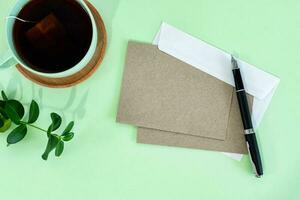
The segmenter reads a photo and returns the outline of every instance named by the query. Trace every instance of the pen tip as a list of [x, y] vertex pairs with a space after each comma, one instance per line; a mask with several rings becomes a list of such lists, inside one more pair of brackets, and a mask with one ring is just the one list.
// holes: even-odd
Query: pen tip
[[231, 61], [233, 69], [238, 68], [237, 62], [233, 55], [231, 55]]

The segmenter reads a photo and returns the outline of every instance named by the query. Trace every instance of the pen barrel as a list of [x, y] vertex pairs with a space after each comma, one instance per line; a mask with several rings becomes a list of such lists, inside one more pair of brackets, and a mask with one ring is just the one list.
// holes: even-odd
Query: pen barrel
[[232, 70], [236, 88], [236, 93], [239, 106], [240, 110], [241, 117], [243, 122], [243, 125], [245, 130], [253, 128], [250, 111], [249, 108], [248, 102], [241, 75], [240, 70], [239, 68], [236, 68]]
[[257, 176], [262, 176], [263, 174], [263, 170], [262, 165], [261, 158], [255, 133], [251, 133], [253, 134], [246, 134], [245, 136], [249, 153], [252, 164], [254, 169]]
[[244, 87], [242, 78], [241, 73], [239, 68], [235, 68], [231, 71], [233, 71], [233, 75], [235, 83], [235, 86], [237, 91], [242, 90], [244, 90]]
[[255, 171], [257, 177], [259, 177], [264, 174], [263, 173], [261, 159], [257, 142], [255, 134], [253, 130], [253, 126], [247, 98], [245, 89], [244, 88], [243, 81], [241, 75], [240, 70], [237, 65], [237, 63], [235, 63], [233, 71], [233, 73], [236, 89], [236, 93], [241, 115], [242, 120], [245, 132], [245, 137], [249, 154], [251, 158], [251, 162]]
[[248, 102], [245, 90], [241, 90], [243, 91], [236, 91], [236, 93], [240, 110], [240, 112], [244, 128], [244, 130], [251, 129], [253, 128], [252, 119], [251, 121], [251, 116], [248, 104]]

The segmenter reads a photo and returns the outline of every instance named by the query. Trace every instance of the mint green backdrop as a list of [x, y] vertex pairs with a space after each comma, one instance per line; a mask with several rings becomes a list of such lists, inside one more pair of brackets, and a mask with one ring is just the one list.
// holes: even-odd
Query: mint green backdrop
[[[15, 97], [28, 104], [32, 97], [42, 104], [42, 118], [38, 123], [47, 126], [50, 120], [48, 116], [51, 111], [61, 112], [67, 120], [76, 119], [76, 138], [66, 145], [65, 151], [60, 159], [53, 156], [45, 163], [40, 157], [47, 141], [40, 132], [32, 130], [20, 144], [6, 148], [6, 134], [0, 134], [0, 199], [15, 200], [52, 200], [56, 199], [67, 200], [97, 199], [110, 200], [177, 200], [222, 199], [226, 200], [251, 199], [293, 200], [300, 199], [300, 134], [299, 130], [300, 118], [300, 12], [300, 2], [296, 0], [251, 0], [246, 1], [234, 0], [123, 0], [91, 0], [103, 16], [108, 30], [109, 40], [107, 54], [101, 67], [93, 77], [74, 88], [60, 90], [41, 87], [32, 83], [19, 74], [15, 68], [0, 71], [0, 89], [5, 89], [10, 97]], [[130, 39], [150, 43], [163, 20], [189, 33], [229, 52], [238, 52], [241, 58], [281, 78], [281, 83], [258, 130], [266, 176], [261, 179], [253, 178], [248, 155], [239, 163], [217, 152], [137, 144], [135, 140], [136, 136], [136, 128], [128, 125], [117, 124], [115, 120], [127, 43]], [[6, 48], [4, 29], [4, 19], [16, 0], [0, 0], [0, 55]]]

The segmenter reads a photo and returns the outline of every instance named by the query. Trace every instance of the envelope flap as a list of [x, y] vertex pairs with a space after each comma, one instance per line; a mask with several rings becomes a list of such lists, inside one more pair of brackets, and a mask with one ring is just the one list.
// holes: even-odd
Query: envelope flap
[[[159, 49], [164, 52], [179, 59], [180, 60], [189, 64], [194, 67], [203, 71], [233, 86], [234, 86], [234, 82], [231, 69], [232, 69], [231, 62], [231, 55], [228, 53], [194, 37], [175, 28], [163, 22], [160, 32], [157, 36], [156, 40], [158, 44]], [[248, 93], [259, 99], [265, 98], [278, 84], [280, 80], [277, 77], [263, 71], [243, 61], [238, 60], [242, 75], [246, 74], [243, 76], [245, 88]]]

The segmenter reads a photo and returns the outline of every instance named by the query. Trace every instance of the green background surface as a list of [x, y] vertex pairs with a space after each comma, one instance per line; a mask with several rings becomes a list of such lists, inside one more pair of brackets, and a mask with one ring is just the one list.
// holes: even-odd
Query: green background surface
[[[46, 163], [40, 157], [47, 142], [40, 132], [32, 130], [20, 144], [6, 148], [6, 134], [0, 134], [0, 199], [15, 200], [49, 200], [60, 199], [69, 200], [94, 199], [117, 200], [149, 200], [160, 199], [165, 200], [234, 199], [284, 199], [293, 200], [300, 199], [300, 135], [299, 131], [300, 117], [300, 70], [299, 66], [300, 60], [300, 2], [296, 0], [253, 0], [249, 1], [231, 0], [224, 1], [216, 0], [187, 0], [183, 1], [165, 0], [90, 0], [103, 15], [108, 31], [109, 39], [107, 53], [101, 68], [87, 81], [73, 88], [60, 90], [41, 87], [30, 82], [13, 68], [0, 71], [0, 89], [5, 89], [10, 97], [14, 97], [28, 103], [33, 98], [42, 104], [42, 118], [38, 123], [47, 126], [49, 122], [49, 112], [54, 111], [62, 113], [66, 120], [76, 120], [76, 136], [72, 142], [68, 143], [62, 158], [55, 158], [52, 154]], [[281, 83], [258, 130], [265, 171], [263, 179], [257, 179], [252, 175], [248, 155], [240, 162], [235, 161], [218, 152], [136, 144], [136, 128], [115, 122], [126, 49], [128, 40], [151, 42], [162, 21], [169, 23], [228, 52], [238, 52], [240, 58], [281, 78]], [[12, 0], [0, 0], [0, 54], [4, 53], [7, 48], [4, 31], [4, 19], [16, 1]]]

